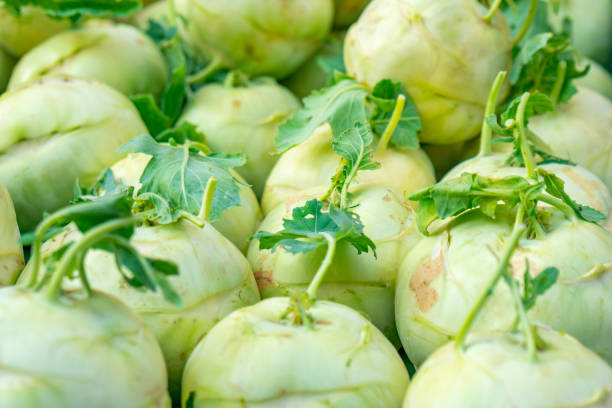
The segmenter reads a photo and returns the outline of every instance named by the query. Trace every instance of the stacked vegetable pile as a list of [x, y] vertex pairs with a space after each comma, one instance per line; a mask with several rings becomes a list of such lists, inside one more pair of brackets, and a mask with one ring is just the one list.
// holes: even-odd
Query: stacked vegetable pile
[[0, 0], [0, 407], [148, 407], [470, 407], [612, 407], [612, 99], [612, 1], [561, 0], [156, 0]]

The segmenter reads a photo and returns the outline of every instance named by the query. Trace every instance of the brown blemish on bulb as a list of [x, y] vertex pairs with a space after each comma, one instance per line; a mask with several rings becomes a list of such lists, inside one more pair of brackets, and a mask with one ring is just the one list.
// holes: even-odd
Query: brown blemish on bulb
[[268, 287], [277, 287], [278, 283], [274, 279], [274, 275], [273, 270], [269, 269], [259, 269], [255, 271], [255, 278], [258, 286], [260, 290], [262, 290]]
[[438, 292], [429, 286], [442, 271], [444, 267], [444, 255], [441, 249], [440, 250], [439, 255], [434, 258], [430, 257], [424, 260], [414, 272], [409, 282], [409, 287], [414, 291], [419, 309], [423, 312], [427, 312], [434, 306], [438, 299]]

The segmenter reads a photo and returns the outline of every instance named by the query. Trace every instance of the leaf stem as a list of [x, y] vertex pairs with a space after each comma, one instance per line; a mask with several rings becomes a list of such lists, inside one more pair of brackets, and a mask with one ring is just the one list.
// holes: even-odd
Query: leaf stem
[[526, 227], [516, 222], [512, 234], [496, 270], [489, 283], [474, 305], [460, 329], [455, 339], [455, 349], [460, 352], [463, 352], [465, 348], [465, 340], [475, 321], [498, 282], [507, 270], [508, 264], [512, 254], [518, 245], [518, 243]]
[[[50, 300], [55, 299], [61, 287], [63, 278], [69, 274], [71, 269], [74, 265], [75, 258], [78, 259], [80, 252], [86, 250], [102, 240], [106, 238], [106, 234], [122, 228], [132, 226], [145, 220], [146, 216], [143, 213], [129, 217], [113, 220], [94, 227], [84, 234], [80, 240], [72, 245], [61, 258], [59, 263], [53, 274], [50, 282], [45, 291], [45, 296]], [[84, 285], [88, 285], [86, 282]]]
[[167, 0], [167, 4], [168, 20], [170, 26], [173, 27], [177, 27], [176, 17], [176, 13], [174, 5], [174, 0]]
[[[517, 311], [518, 317], [522, 327], [527, 345], [528, 357], [530, 361], [535, 361], [537, 357], [536, 339], [533, 327], [528, 319], [516, 282], [512, 275], [511, 275], [506, 272], [507, 276], [506, 281], [510, 288]], [[529, 273], [527, 270], [525, 273]]]
[[206, 67], [199, 71], [194, 74], [188, 76], [186, 79], [188, 85], [192, 85], [196, 83], [202, 82], [215, 73], [224, 66], [224, 63], [222, 57], [215, 55]]
[[557, 76], [551, 92], [550, 96], [555, 106], [558, 105], [562, 89], [565, 82], [567, 70], [567, 62], [563, 60], [559, 64], [557, 68]]
[[334, 237], [327, 233], [323, 232], [320, 234], [326, 239], [327, 243], [327, 250], [326, 254], [313, 279], [307, 289], [307, 295], [312, 299], [316, 299], [316, 295], [320, 285], [322, 282], [330, 266], [334, 256], [336, 247], [336, 242]]
[[[342, 186], [340, 200], [340, 208], [344, 210], [348, 208], [348, 190], [351, 184], [359, 169], [359, 164], [353, 165], [349, 174], [344, 182]], [[364, 147], [362, 143], [361, 148], [363, 151]]]
[[375, 155], [381, 155], [386, 149], [397, 126], [400, 120], [405, 106], [406, 100], [405, 94], [398, 95], [392, 115], [383, 133], [376, 149]]
[[491, 154], [491, 147], [490, 143], [492, 135], [492, 130], [487, 121], [488, 117], [495, 113], [498, 96], [507, 74], [507, 71], [500, 71], [497, 75], [494, 81], [491, 89], [489, 93], [486, 106], [482, 125], [480, 143], [479, 156], [487, 156]]
[[523, 24], [519, 33], [513, 41], [513, 47], [516, 47], [525, 36], [528, 32], [534, 19], [536, 13], [538, 2], [540, 0], [530, 0], [528, 12], [526, 19]]
[[217, 184], [217, 178], [213, 176], [209, 178], [206, 186], [203, 197], [202, 206], [199, 213], [198, 217], [206, 221], [209, 221], [211, 212], [215, 189]]
[[519, 138], [522, 156], [526, 166], [527, 172], [529, 178], [537, 181], [536, 166], [535, 160], [529, 143], [527, 131], [525, 125], [526, 121], [525, 117], [526, 109], [530, 96], [530, 92], [525, 92], [521, 97], [517, 110], [517, 126], [514, 130], [514, 136]]
[[554, 207], [558, 209], [563, 213], [566, 218], [571, 219], [576, 218], [576, 214], [574, 210], [567, 204], [561, 200], [557, 198], [547, 194], [542, 193], [537, 196], [536, 199], [545, 203], [549, 204]]
[[493, 4], [490, 7], [487, 14], [483, 19], [485, 22], [490, 23], [493, 18], [494, 17], [502, 2], [502, 0], [495, 0]]

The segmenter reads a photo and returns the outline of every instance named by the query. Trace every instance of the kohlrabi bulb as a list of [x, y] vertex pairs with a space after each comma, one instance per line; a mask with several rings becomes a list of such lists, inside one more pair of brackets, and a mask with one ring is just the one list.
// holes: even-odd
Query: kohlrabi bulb
[[[559, 13], [557, 14], [550, 12], [549, 15], [552, 25], [558, 30], [562, 28], [564, 19], [571, 19], [571, 29], [572, 41], [577, 50], [584, 55], [601, 63], [605, 63], [610, 60], [610, 55], [612, 52], [612, 20], [612, 2], [609, 0], [591, 0], [587, 3], [580, 0], [561, 0], [559, 6]], [[551, 7], [555, 3], [550, 3]]]
[[17, 287], [0, 289], [0, 374], [0, 406], [14, 408], [83, 408], [131, 407], [138, 408], [170, 408], [170, 399], [168, 395], [166, 369], [161, 351], [153, 334], [142, 319], [116, 299], [95, 291], [89, 298], [78, 293], [62, 296], [58, 299], [48, 300], [45, 296]]
[[100, 171], [120, 158], [116, 153], [123, 144], [132, 138], [148, 132], [133, 104], [121, 93], [101, 83], [58, 77], [41, 79], [23, 88], [3, 94], [0, 98], [0, 182], [4, 183], [10, 193], [14, 203], [21, 232], [31, 231], [42, 217], [44, 211], [50, 212], [67, 204], [73, 198], [75, 179], [85, 186], [94, 182]]
[[[252, 189], [247, 185], [240, 183], [240, 193], [241, 205], [232, 207], [222, 213], [219, 219], [212, 222], [212, 225], [242, 251], [244, 252], [248, 247], [251, 235], [255, 232], [261, 220], [262, 216], [258, 201]], [[139, 181], [144, 170], [149, 161], [151, 156], [141, 153], [130, 154], [112, 166], [112, 170], [115, 177], [118, 181], [128, 186], [134, 186], [137, 192], [141, 185]], [[233, 170], [229, 170], [233, 175], [240, 180], [240, 176]]]
[[604, 408], [612, 405], [612, 369], [606, 362], [568, 335], [541, 328], [536, 333], [545, 343], [544, 349], [536, 354], [537, 361], [530, 361], [522, 343], [523, 337], [519, 335], [501, 334], [475, 334], [468, 338], [466, 349], [462, 352], [456, 350], [453, 342], [436, 351], [420, 368], [411, 382], [404, 403], [404, 408], [426, 407], [431, 408], [496, 408], [519, 407], [527, 408], [578, 407]]
[[[467, 140], [477, 135], [483, 119], [485, 105], [490, 87], [499, 71], [509, 70], [511, 63], [510, 53], [512, 44], [508, 27], [502, 13], [498, 12], [489, 24], [482, 19], [488, 9], [478, 0], [374, 0], [367, 7], [357, 22], [349, 28], [344, 47], [345, 65], [349, 74], [371, 86], [386, 78], [401, 82], [415, 104], [423, 125], [420, 140], [425, 143], [438, 144], [448, 144]], [[502, 90], [500, 97], [505, 97], [507, 87]]]
[[571, 98], [567, 104], [560, 104], [555, 111], [530, 118], [529, 123], [529, 128], [550, 147], [551, 152], [557, 156], [568, 159], [585, 167], [599, 177], [612, 190], [612, 101], [592, 90], [581, 88], [578, 93]]
[[[404, 259], [398, 276], [395, 305], [397, 328], [403, 345], [411, 361], [419, 365], [436, 349], [454, 338], [479, 296], [485, 289], [499, 262], [499, 255], [510, 235], [515, 217], [498, 210], [495, 220], [479, 213], [468, 213], [459, 217], [443, 230], [432, 236], [424, 238]], [[557, 210], [552, 210], [552, 215], [542, 237], [538, 239], [522, 239], [510, 261], [512, 275], [522, 282], [528, 260], [530, 275], [535, 276], [544, 269], [551, 266], [559, 269], [558, 282], [539, 298], [538, 302], [528, 313], [532, 321], [546, 324], [557, 330], [569, 333], [608, 361], [612, 359], [612, 235], [601, 226], [577, 219], [569, 220], [562, 218]], [[507, 285], [498, 285], [474, 325], [474, 331], [489, 330], [509, 330], [513, 325], [516, 315], [511, 294]]]
[[[556, 163], [548, 163], [537, 166], [540, 168], [559, 177], [564, 183], [564, 188], [566, 192], [572, 199], [580, 204], [587, 205], [605, 214], [608, 219], [604, 224], [612, 227], [612, 194], [608, 188], [598, 177], [582, 166]], [[527, 177], [527, 170], [523, 167], [515, 167], [506, 165], [507, 154], [494, 154], [489, 156], [477, 156], [461, 163], [447, 173], [443, 180], [449, 180], [460, 177], [462, 173], [476, 173], [482, 176], [492, 178], [501, 178], [513, 176]]]
[[[324, 281], [319, 288], [318, 297], [347, 305], [359, 311], [372, 321], [388, 338], [397, 343], [397, 334], [395, 329], [394, 308], [395, 283], [401, 260], [400, 256], [416, 245], [420, 238], [414, 223], [413, 213], [404, 201], [388, 189], [382, 186], [370, 184], [352, 188], [350, 205], [359, 216], [364, 226], [364, 233], [373, 240], [376, 246], [376, 258], [372, 252], [359, 254], [356, 249], [346, 242], [339, 243], [332, 263]], [[260, 250], [258, 241], [254, 239], [251, 243], [247, 256], [253, 268], [262, 297], [286, 296], [291, 289], [307, 287], [314, 277], [326, 253], [325, 247], [307, 253], [293, 254], [278, 247], [273, 253], [269, 250]], [[317, 197], [317, 193], [309, 192], [292, 198], [278, 206], [266, 215], [258, 230], [275, 233], [281, 230], [283, 219], [290, 219], [293, 208], [303, 205], [306, 200]]]
[[364, 317], [348, 307], [328, 301], [317, 301], [306, 311], [312, 320], [312, 329], [294, 322], [288, 313], [291, 303], [289, 298], [279, 297], [265, 300], [255, 305], [235, 311], [215, 326], [196, 348], [188, 360], [183, 379], [182, 406], [197, 408], [213, 406], [233, 407], [255, 406], [263, 408], [297, 407], [400, 408], [409, 379], [405, 366], [392, 344]]
[[[278, 205], [302, 191], [318, 187], [328, 186], [332, 177], [336, 173], [340, 157], [332, 150], [332, 140], [331, 127], [326, 124], [319, 127], [309, 139], [299, 145], [294, 147], [282, 155], [269, 175], [262, 199], [262, 209], [265, 215]], [[432, 185], [435, 181], [434, 171], [430, 160], [421, 149], [401, 150], [388, 148], [380, 154], [375, 154], [372, 158], [382, 166], [378, 169], [359, 172], [352, 185], [367, 184], [379, 184], [388, 188], [401, 198], [406, 193]]]
[[0, 48], [0, 94], [2, 94], [6, 88], [13, 68], [16, 61], [4, 51]]
[[334, 26], [342, 28], [342, 27], [346, 27], [355, 22], [363, 10], [371, 0], [334, 0]]
[[15, 15], [2, 5], [0, 5], [0, 48], [15, 57], [21, 56], [37, 45], [53, 35], [65, 30], [71, 26], [71, 22], [68, 20], [55, 19], [47, 16], [41, 8], [37, 7], [22, 7], [19, 16]]
[[[144, 256], [172, 262], [179, 268], [179, 274], [168, 278], [169, 283], [180, 296], [182, 305], [177, 306], [167, 301], [156, 292], [140, 290], [126, 284], [116, 266], [114, 254], [100, 250], [90, 250], [85, 259], [85, 269], [91, 287], [119, 299], [142, 316], [157, 338], [165, 357], [168, 374], [170, 392], [173, 398], [179, 399], [181, 378], [185, 362], [196, 345], [217, 322], [234, 310], [257, 302], [260, 297], [251, 268], [245, 257], [235, 246], [208, 223], [201, 228], [187, 221], [181, 221], [176, 224], [137, 228], [129, 242]], [[66, 233], [56, 236], [43, 247], [43, 252], [56, 249], [77, 238], [80, 234], [71, 229]], [[21, 280], [27, 279], [31, 271], [28, 267]], [[80, 282], [74, 281], [78, 288]]]
[[237, 0], [229, 1], [207, 0], [175, 0], [174, 5], [179, 19], [181, 35], [202, 60], [228, 68], [237, 68], [251, 76], [269, 75], [278, 78], [285, 77], [293, 72], [311, 55], [317, 50], [330, 30], [333, 18], [333, 0], [268, 0], [263, 2], [259, 0]]
[[24, 256], [22, 247], [19, 241], [20, 234], [17, 224], [16, 215], [10, 195], [4, 186], [0, 181], [0, 286], [13, 284], [19, 274], [23, 268], [24, 264]]
[[187, 121], [195, 125], [205, 135], [207, 144], [212, 150], [227, 153], [244, 153], [247, 157], [247, 163], [236, 170], [247, 182], [253, 185], [253, 189], [258, 196], [262, 194], [267, 177], [278, 158], [275, 154], [274, 140], [279, 125], [300, 108], [300, 104], [293, 94], [270, 78], [262, 78], [239, 85], [210, 84], [199, 89], [188, 102], [178, 122]]
[[93, 21], [80, 28], [65, 31], [54, 36], [37, 46], [22, 57], [15, 67], [8, 86], [8, 90], [14, 90], [41, 77], [58, 76], [69, 76], [78, 78], [96, 80], [106, 84], [127, 95], [150, 93], [157, 95], [161, 93], [165, 85], [168, 74], [164, 57], [152, 40], [141, 31], [126, 24], [116, 24], [108, 22]]
[[325, 69], [320, 65], [321, 58], [331, 58], [335, 57], [342, 58], [343, 43], [346, 31], [333, 31], [325, 40], [321, 48], [297, 69], [292, 75], [285, 79], [282, 83], [300, 98], [304, 98], [310, 95], [314, 91], [326, 87], [331, 79], [333, 72]]
[[139, 28], [146, 31], [149, 27], [149, 21], [152, 20], [159, 22], [168, 23], [168, 5], [166, 0], [162, 0], [160, 1], [156, 1], [151, 4], [149, 4], [141, 10], [130, 17], [130, 21]]
[[612, 99], [612, 75], [607, 70], [597, 63], [593, 61], [589, 61], [587, 62], [590, 67], [587, 75], [574, 81], [574, 84], [584, 88], [587, 88], [596, 91], [610, 99]]

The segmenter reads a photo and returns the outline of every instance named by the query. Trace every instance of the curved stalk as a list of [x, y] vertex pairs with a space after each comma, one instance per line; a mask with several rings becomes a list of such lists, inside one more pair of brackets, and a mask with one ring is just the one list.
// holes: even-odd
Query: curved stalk
[[499, 93], [507, 74], [507, 71], [500, 71], [497, 75], [494, 81], [491, 89], [489, 93], [486, 106], [482, 125], [479, 152], [478, 156], [486, 156], [491, 154], [491, 148], [490, 143], [492, 135], [492, 129], [487, 123], [487, 118], [495, 113]]
[[514, 136], [519, 138], [523, 158], [527, 172], [529, 178], [537, 181], [536, 166], [535, 160], [529, 144], [527, 132], [525, 125], [525, 112], [530, 97], [530, 93], [526, 92], [521, 97], [517, 110], [517, 126], [514, 130]]
[[574, 210], [567, 204], [561, 200], [557, 198], [547, 194], [540, 194], [537, 196], [537, 200], [549, 204], [562, 212], [566, 218], [571, 219], [576, 218], [576, 214]]
[[61, 258], [59, 263], [51, 278], [51, 280], [45, 291], [45, 295], [47, 299], [51, 300], [55, 299], [61, 287], [63, 278], [69, 274], [74, 265], [75, 259], [77, 259], [80, 253], [106, 238], [106, 234], [122, 228], [132, 226], [143, 221], [145, 217], [142, 213], [135, 216], [109, 221], [91, 229], [77, 242], [72, 245]]
[[465, 348], [465, 340], [476, 319], [499, 281], [506, 271], [512, 254], [517, 246], [519, 241], [522, 236], [525, 229], [523, 225], [516, 223], [509, 241], [507, 245], [497, 268], [493, 276], [474, 306], [471, 310], [459, 331], [455, 339], [455, 349], [460, 352], [463, 352]]
[[483, 19], [485, 22], [490, 23], [495, 15], [500, 6], [502, 2], [502, 0], [495, 0], [493, 4], [490, 7], [487, 14]]
[[336, 247], [336, 242], [334, 237], [327, 233], [324, 232], [320, 234], [326, 239], [327, 243], [327, 250], [326, 254], [313, 279], [309, 285], [307, 289], [307, 295], [312, 299], [316, 299], [316, 295], [319, 287], [323, 280], [330, 266], [334, 256]]
[[398, 124], [404, 109], [406, 101], [406, 97], [401, 93], [397, 98], [393, 112], [389, 122], [386, 127], [377, 146], [375, 154], [377, 155], [381, 154], [385, 151], [392, 136]]
[[[527, 346], [528, 357], [530, 361], [535, 361], [537, 357], [536, 336], [533, 327], [528, 319], [517, 285], [515, 280], [512, 276], [508, 276], [507, 282], [510, 288], [517, 311], [519, 321], [521, 323]], [[524, 272], [528, 274], [528, 271]]]
[[187, 77], [186, 81], [188, 85], [192, 85], [196, 83], [202, 82], [222, 68], [223, 68], [224, 64], [222, 58], [218, 56], [214, 56], [208, 65], [203, 69], [198, 72]]
[[540, 0], [530, 0], [530, 2], [527, 16], [519, 33], [513, 41], [513, 47], [517, 46], [520, 42], [525, 36], [528, 32], [530, 28], [536, 13], [538, 2]]
[[557, 72], [557, 77], [553, 86], [550, 96], [555, 106], [559, 103], [561, 92], [563, 88], [563, 85], [565, 82], [567, 71], [567, 65], [566, 61], [561, 61], [558, 67]]

